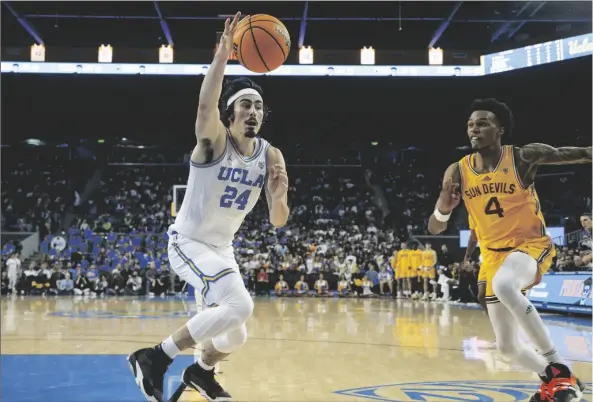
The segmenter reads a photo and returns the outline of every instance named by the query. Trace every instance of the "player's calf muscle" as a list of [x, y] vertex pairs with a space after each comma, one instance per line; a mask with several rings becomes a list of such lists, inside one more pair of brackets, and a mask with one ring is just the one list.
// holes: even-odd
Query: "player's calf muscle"
[[196, 343], [192, 337], [188, 328], [187, 325], [184, 325], [176, 331], [172, 336], [173, 341], [180, 350], [184, 350], [189, 348], [195, 345]]

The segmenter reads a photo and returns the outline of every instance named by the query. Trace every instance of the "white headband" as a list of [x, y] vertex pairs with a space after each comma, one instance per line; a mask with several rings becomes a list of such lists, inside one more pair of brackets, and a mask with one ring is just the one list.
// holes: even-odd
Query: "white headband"
[[226, 106], [229, 107], [235, 101], [240, 97], [246, 95], [255, 95], [259, 100], [263, 102], [263, 100], [261, 96], [255, 89], [251, 88], [247, 88], [240, 90], [228, 99], [227, 104]]

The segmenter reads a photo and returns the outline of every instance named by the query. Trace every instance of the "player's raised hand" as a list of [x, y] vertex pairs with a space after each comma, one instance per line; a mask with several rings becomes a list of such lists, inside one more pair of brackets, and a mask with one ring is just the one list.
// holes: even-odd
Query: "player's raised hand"
[[437, 207], [439, 211], [443, 214], [448, 214], [452, 212], [459, 204], [461, 199], [460, 194], [460, 187], [459, 183], [454, 183], [450, 176], [444, 183], [442, 190], [441, 190], [439, 198], [437, 202]]
[[241, 12], [237, 12], [231, 21], [230, 17], [225, 20], [225, 27], [222, 35], [220, 39], [219, 47], [218, 51], [222, 52], [226, 55], [230, 55], [233, 47], [233, 37], [235, 33], [238, 24], [241, 17]]
[[287, 173], [285, 167], [281, 164], [276, 164], [271, 167], [268, 178], [268, 190], [272, 198], [278, 199], [285, 196], [288, 190], [288, 178]]

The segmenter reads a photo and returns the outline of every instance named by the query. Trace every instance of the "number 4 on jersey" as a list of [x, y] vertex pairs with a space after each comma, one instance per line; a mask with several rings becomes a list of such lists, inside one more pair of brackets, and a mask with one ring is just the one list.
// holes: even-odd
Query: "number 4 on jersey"
[[248, 202], [251, 191], [249, 188], [237, 196], [238, 192], [237, 188], [230, 186], [226, 186], [225, 191], [220, 200], [220, 207], [225, 208], [231, 208], [233, 202], [238, 205], [237, 209], [241, 210], [245, 209]]
[[491, 197], [488, 201], [485, 208], [485, 211], [484, 211], [486, 215], [497, 215], [501, 218], [504, 217], [504, 211], [501, 206], [497, 197]]

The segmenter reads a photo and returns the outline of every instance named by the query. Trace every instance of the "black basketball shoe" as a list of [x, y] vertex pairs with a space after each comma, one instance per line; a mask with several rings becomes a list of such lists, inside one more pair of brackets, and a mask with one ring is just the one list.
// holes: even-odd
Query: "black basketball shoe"
[[159, 345], [152, 348], [147, 348], [141, 349], [133, 353], [128, 356], [128, 361], [136, 382], [143, 394], [149, 402], [163, 402], [163, 398], [164, 377], [167, 370], [172, 361], [164, 352]]
[[182, 377], [184, 384], [199, 392], [202, 397], [212, 402], [218, 402], [231, 401], [231, 395], [222, 388], [215, 378], [215, 374], [214, 370], [204, 370], [198, 363], [194, 363], [186, 368], [183, 373]]

